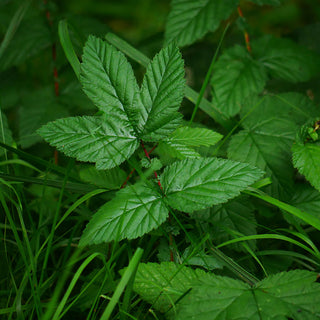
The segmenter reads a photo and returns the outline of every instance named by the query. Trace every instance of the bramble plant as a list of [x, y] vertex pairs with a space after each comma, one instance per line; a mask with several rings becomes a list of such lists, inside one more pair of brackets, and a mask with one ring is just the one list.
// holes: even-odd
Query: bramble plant
[[[238, 0], [172, 0], [164, 35], [164, 45], [151, 60], [113, 33], [95, 36], [73, 18], [61, 20], [57, 26], [60, 44], [77, 79], [64, 70], [67, 60], [59, 69], [56, 42], [51, 43], [55, 94], [45, 87], [27, 95], [19, 113], [28, 115], [28, 119], [20, 119], [18, 144], [25, 150], [40, 142], [39, 135], [55, 149], [55, 164], [16, 148], [7, 118], [1, 110], [1, 143], [6, 171], [0, 174], [2, 185], [0, 200], [7, 219], [3, 223], [5, 250], [0, 252], [8, 267], [5, 272], [14, 280], [1, 278], [2, 283], [13, 282], [14, 287], [0, 313], [24, 319], [24, 311], [30, 319], [73, 319], [85, 315], [87, 319], [217, 319], [222, 320], [253, 319], [320, 319], [319, 251], [320, 213], [320, 92], [316, 85], [320, 78], [320, 49], [300, 44], [291, 39], [258, 32], [250, 39], [251, 26], [247, 23]], [[220, 36], [198, 93], [187, 85], [190, 81], [183, 58], [186, 48], [214, 32]], [[0, 70], [4, 71], [23, 62], [25, 58], [18, 54], [13, 42], [23, 19], [35, 19], [37, 9], [28, 16], [30, 1], [20, 6], [12, 19], [0, 48]], [[12, 240], [21, 256], [16, 271], [8, 258], [7, 227], [13, 234]], [[264, 5], [281, 7], [283, 0], [249, 0], [257, 12]], [[39, 32], [32, 41], [35, 52], [47, 45]], [[245, 39], [229, 47], [223, 47], [234, 31]], [[48, 6], [44, 9], [51, 30], [54, 26]], [[26, 190], [13, 181], [30, 183]], [[30, 178], [30, 170], [40, 174]], [[142, 65], [146, 71], [141, 71], [135, 63]], [[54, 284], [54, 295], [48, 292]], [[34, 106], [39, 100], [44, 107]], [[192, 109], [184, 97], [194, 104]], [[66, 287], [70, 273], [73, 278]], [[43, 172], [33, 165], [46, 168]], [[61, 278], [58, 272], [66, 268]], [[86, 97], [81, 95], [79, 83]], [[58, 193], [52, 187], [61, 189]]]

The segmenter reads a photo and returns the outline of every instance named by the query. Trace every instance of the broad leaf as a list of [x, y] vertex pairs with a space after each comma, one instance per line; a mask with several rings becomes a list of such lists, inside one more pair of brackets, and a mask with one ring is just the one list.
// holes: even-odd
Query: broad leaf
[[172, 306], [173, 306], [178, 299], [191, 288], [192, 282], [200, 277], [205, 275], [205, 272], [199, 269], [194, 270], [190, 268], [180, 266], [180, 265], [170, 262], [164, 262], [160, 264], [152, 263], [143, 264], [145, 263], [140, 263], [136, 275], [134, 285], [134, 289], [143, 299], [152, 304], [154, 308], [163, 312], [167, 311]]
[[317, 278], [317, 274], [312, 272], [299, 270], [279, 273], [266, 278], [257, 284], [252, 289], [249, 285], [234, 279], [207, 274], [195, 282], [191, 290], [179, 303], [175, 319], [180, 320], [196, 319], [199, 320], [238, 320], [242, 319], [251, 320], [261, 319], [262, 320], [275, 319], [284, 320], [289, 318], [297, 320], [314, 319], [320, 319], [320, 285], [316, 282]]
[[196, 147], [199, 146], [206, 146], [208, 147], [214, 145], [221, 140], [222, 136], [221, 134], [205, 128], [180, 127], [172, 133], [173, 134], [164, 140], [173, 144], [176, 143], [188, 146]]
[[111, 189], [120, 189], [120, 188], [126, 179], [127, 175], [123, 170], [118, 167], [113, 168], [107, 171], [103, 170], [97, 170], [94, 166], [89, 166], [84, 168], [79, 172], [80, 178], [84, 181], [88, 182], [97, 186], [101, 188]]
[[157, 150], [161, 155], [162, 156], [168, 156], [174, 158], [180, 159], [200, 157], [200, 154], [197, 152], [191, 147], [172, 141], [160, 141]]
[[96, 162], [97, 169], [108, 169], [116, 166], [130, 157], [137, 148], [139, 143], [134, 135], [133, 130], [128, 123], [119, 117], [109, 115], [107, 119], [103, 117], [93, 117], [89, 116], [64, 118], [49, 123], [40, 128], [38, 132], [45, 140], [70, 157], [74, 157], [80, 161]]
[[141, 92], [141, 99], [145, 109], [145, 115], [140, 115], [144, 121], [143, 126], [142, 139], [146, 141], [157, 141], [166, 137], [178, 127], [181, 123], [182, 115], [178, 111], [184, 95], [185, 80], [184, 79], [184, 66], [179, 49], [172, 44], [159, 52], [148, 66], [143, 80]]
[[168, 215], [168, 210], [164, 204], [161, 195], [151, 188], [145, 185], [141, 184], [126, 187], [118, 192], [115, 197], [100, 208], [87, 225], [81, 238], [79, 246], [109, 242], [113, 240], [119, 241], [123, 239], [133, 239], [139, 237], [152, 230], [160, 226], [166, 219]]
[[[239, 198], [224, 204], [218, 205], [208, 209], [195, 213], [195, 219], [199, 220], [203, 220], [209, 223], [207, 232], [213, 235], [212, 236], [214, 243], [218, 244], [235, 238], [241, 236], [252, 235], [256, 234], [257, 224], [254, 213], [254, 206], [249, 202], [244, 199]], [[241, 243], [232, 245], [232, 248], [239, 251], [245, 251]], [[255, 249], [256, 245], [254, 239], [247, 242], [252, 249]]]
[[298, 169], [300, 173], [304, 175], [309, 182], [320, 192], [320, 143], [311, 143], [301, 144], [297, 143], [292, 146], [293, 157], [292, 158], [294, 167]]
[[242, 118], [247, 116], [242, 123], [244, 129], [232, 137], [228, 149], [228, 154], [229, 158], [254, 165], [267, 172], [273, 183], [269, 188], [273, 196], [288, 199], [292, 185], [293, 169], [290, 165], [291, 161], [291, 147], [294, 141], [297, 129], [311, 116], [317, 111], [308, 98], [298, 94], [287, 93], [276, 96], [265, 96], [263, 100], [256, 98], [248, 99], [241, 114]]
[[235, 46], [224, 53], [219, 59], [215, 66], [213, 76], [211, 81], [213, 88], [213, 101], [225, 116], [233, 116], [239, 112], [245, 98], [251, 94], [260, 93], [264, 88], [267, 78], [266, 72], [263, 64], [253, 59], [244, 47]]
[[131, 66], [126, 59], [124, 55], [113, 47], [102, 40], [93, 36], [89, 36], [88, 40], [84, 48], [82, 59], [80, 80], [83, 86], [83, 90], [99, 109], [103, 111], [107, 114], [117, 114], [121, 116], [123, 120], [127, 120], [135, 131], [137, 128], [137, 122], [139, 118], [138, 111], [140, 105], [138, 93], [139, 89], [135, 79], [133, 71]]
[[214, 32], [219, 26], [221, 21], [227, 19], [230, 15], [237, 7], [239, 0], [191, 0], [187, 1], [183, 0], [173, 0], [171, 4], [172, 8], [168, 17], [166, 28], [165, 37], [167, 43], [171, 41], [176, 40], [180, 46], [188, 45], [203, 37], [209, 31]]
[[223, 159], [211, 158], [190, 158], [180, 161], [178, 161], [173, 164], [168, 166], [161, 177], [161, 182], [168, 202], [172, 207], [181, 211], [191, 213], [196, 210], [204, 209], [214, 205], [226, 202], [226, 201], [239, 195], [241, 191], [257, 180], [263, 175], [262, 171], [250, 165]]
[[254, 56], [267, 68], [272, 77], [286, 80], [292, 82], [308, 81], [313, 76], [320, 72], [320, 56], [304, 47], [300, 46], [288, 39], [279, 39], [268, 35], [252, 42], [252, 48]]

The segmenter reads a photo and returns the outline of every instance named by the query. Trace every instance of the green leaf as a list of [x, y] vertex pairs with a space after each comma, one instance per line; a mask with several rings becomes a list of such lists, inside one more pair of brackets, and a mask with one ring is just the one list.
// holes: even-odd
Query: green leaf
[[126, 187], [118, 192], [115, 197], [100, 208], [87, 225], [81, 238], [79, 246], [109, 242], [113, 240], [119, 241], [123, 239], [133, 239], [139, 237], [152, 230], [160, 226], [166, 219], [168, 215], [168, 210], [164, 204], [161, 195], [151, 188], [145, 185], [141, 184]]
[[182, 144], [172, 141], [160, 141], [157, 150], [161, 155], [162, 156], [167, 156], [180, 159], [200, 157], [200, 154], [197, 152], [191, 147], [185, 146], [187, 145]]
[[180, 46], [188, 45], [203, 37], [209, 31], [213, 32], [218, 28], [222, 20], [226, 20], [237, 7], [239, 0], [191, 0], [187, 1], [183, 0], [173, 0], [171, 4], [172, 8], [168, 17], [165, 35], [165, 39], [167, 43], [176, 40]]
[[96, 162], [97, 169], [109, 169], [118, 165], [130, 157], [137, 148], [139, 143], [134, 135], [133, 130], [128, 123], [121, 118], [114, 115], [108, 115], [109, 118], [88, 116], [80, 117], [71, 117], [57, 120], [49, 123], [40, 128], [38, 132], [45, 140], [70, 157], [74, 157], [80, 161]]
[[266, 278], [252, 288], [248, 285], [238, 280], [207, 274], [199, 279], [193, 286], [189, 294], [181, 300], [175, 320], [181, 319], [186, 320], [190, 319], [205, 320], [238, 320], [242, 319], [251, 320], [262, 319], [260, 320], [275, 319], [284, 320], [289, 318], [297, 320], [312, 319], [320, 319], [320, 285], [316, 282], [317, 278], [317, 274], [313, 272], [298, 270], [279, 273]]
[[89, 166], [82, 169], [79, 173], [80, 177], [83, 181], [88, 182], [97, 186], [101, 188], [105, 188], [111, 190], [116, 189], [120, 189], [120, 188], [126, 179], [127, 175], [123, 170], [118, 167], [113, 168], [107, 171], [101, 170], [97, 170], [94, 166]]
[[300, 46], [288, 39], [275, 38], [269, 35], [267, 35], [255, 41], [252, 41], [252, 51], [255, 57], [265, 66], [272, 77], [281, 79], [295, 83], [298, 82], [307, 81], [312, 77], [320, 72], [320, 56], [304, 47]]
[[192, 213], [193, 211], [207, 208], [211, 206], [225, 202], [239, 195], [241, 191], [257, 180], [263, 175], [262, 171], [247, 164], [222, 159], [212, 158], [191, 158], [180, 161], [178, 161], [173, 164], [168, 166], [161, 177], [161, 182], [168, 202], [170, 206], [183, 212]]
[[290, 166], [291, 160], [291, 149], [298, 127], [306, 121], [317, 110], [308, 99], [301, 94], [291, 93], [287, 93], [274, 96], [265, 96], [263, 101], [253, 97], [247, 101], [241, 114], [242, 119], [246, 116], [242, 123], [244, 129], [232, 137], [228, 149], [228, 157], [234, 160], [249, 163], [264, 170], [273, 182], [268, 189], [274, 197], [284, 199], [292, 198], [290, 194], [293, 182], [293, 167]]
[[[6, 144], [11, 146], [13, 142], [12, 133], [8, 125], [8, 123], [6, 115], [2, 112], [1, 107], [0, 110], [0, 141]], [[1, 148], [0, 151], [0, 156], [2, 156], [5, 150], [6, 149]]]
[[19, 110], [19, 139], [18, 143], [20, 144], [22, 148], [28, 148], [42, 140], [40, 136], [36, 132], [40, 127], [50, 121], [60, 118], [68, 116], [68, 112], [64, 106], [60, 104], [51, 87], [47, 87], [36, 91], [32, 91], [23, 97], [22, 105]]
[[214, 145], [221, 140], [222, 136], [221, 134], [205, 128], [180, 127], [172, 133], [173, 134], [164, 140], [173, 144], [176, 143], [188, 146], [196, 147], [201, 146], [206, 146], [208, 147]]
[[168, 136], [173, 131], [181, 124], [182, 115], [178, 111], [184, 95], [185, 82], [184, 77], [184, 64], [178, 48], [171, 44], [159, 52], [148, 66], [142, 85], [141, 92], [141, 99], [145, 109], [145, 113], [140, 115], [143, 119], [143, 124], [142, 139], [146, 141], [157, 141]]
[[297, 143], [292, 146], [293, 157], [292, 158], [294, 167], [298, 169], [300, 173], [304, 175], [309, 182], [320, 192], [320, 143], [313, 143], [299, 144]]
[[[218, 205], [203, 211], [197, 212], [195, 217], [197, 220], [200, 216], [200, 219], [209, 222], [208, 232], [212, 235], [212, 239], [216, 245], [240, 236], [254, 235], [257, 231], [257, 224], [254, 213], [254, 209], [255, 209], [251, 203], [242, 199], [236, 199], [225, 204]], [[242, 244], [233, 244], [233, 249], [240, 251], [244, 251]], [[256, 248], [256, 243], [254, 239], [247, 242], [253, 250]], [[204, 219], [201, 219], [202, 215]]]
[[83, 86], [83, 90], [99, 109], [108, 114], [116, 114], [121, 116], [122, 120], [129, 122], [133, 129], [137, 132], [137, 121], [139, 121], [138, 112], [139, 107], [141, 107], [138, 94], [139, 90], [132, 68], [123, 54], [104, 41], [94, 36], [89, 36], [83, 51], [80, 77], [80, 81]]
[[187, 290], [191, 288], [192, 282], [205, 274], [205, 272], [199, 269], [193, 269], [181, 266], [172, 262], [164, 262], [160, 264], [152, 263], [140, 263], [135, 279], [134, 285], [134, 289], [143, 299], [152, 304], [155, 309], [165, 313]]
[[266, 72], [263, 64], [253, 59], [244, 47], [235, 46], [224, 53], [219, 59], [214, 68], [213, 76], [211, 81], [213, 88], [213, 96], [214, 104], [220, 109], [223, 114], [230, 117], [235, 115], [240, 111], [241, 105], [245, 102], [245, 98], [252, 94], [260, 93], [264, 88], [267, 78]]

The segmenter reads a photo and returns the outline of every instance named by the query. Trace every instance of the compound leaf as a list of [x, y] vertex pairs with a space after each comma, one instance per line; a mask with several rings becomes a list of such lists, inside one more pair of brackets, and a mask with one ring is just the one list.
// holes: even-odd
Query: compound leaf
[[88, 40], [85, 45], [82, 58], [80, 81], [86, 94], [94, 103], [98, 108], [108, 114], [119, 114], [122, 118], [127, 120], [136, 131], [137, 123], [140, 119], [138, 111], [141, 107], [139, 97], [139, 89], [131, 66], [128, 62], [123, 54], [104, 41], [94, 36], [89, 36]]
[[168, 210], [165, 205], [160, 194], [151, 188], [143, 184], [140, 184], [127, 187], [119, 191], [113, 199], [102, 206], [89, 222], [86, 227], [80, 241], [80, 246], [109, 242], [113, 240], [119, 241], [126, 238], [131, 239], [137, 238], [158, 227], [165, 221], [168, 215]]
[[200, 157], [200, 154], [197, 152], [191, 147], [172, 141], [161, 141], [158, 146], [157, 151], [162, 155], [167, 155], [174, 158], [180, 159], [189, 158]]
[[171, 44], [159, 52], [148, 66], [142, 85], [141, 94], [141, 99], [145, 109], [145, 116], [143, 116], [144, 125], [143, 126], [142, 139], [146, 141], [157, 141], [167, 136], [181, 124], [182, 115], [178, 111], [184, 95], [185, 80], [184, 79], [184, 64], [178, 48]]
[[38, 132], [45, 140], [70, 157], [74, 157], [80, 161], [96, 162], [97, 169], [108, 169], [116, 166], [130, 157], [137, 148], [139, 144], [130, 125], [120, 117], [108, 115], [109, 118], [88, 116], [63, 118], [49, 123], [41, 127]]
[[263, 175], [262, 171], [250, 165], [223, 159], [213, 158], [188, 158], [168, 166], [161, 177], [161, 183], [164, 189], [168, 203], [174, 208], [184, 212], [191, 213], [196, 210], [204, 209], [214, 205], [222, 203], [239, 195], [241, 191], [257, 180]]
[[143, 299], [152, 304], [154, 308], [162, 312], [167, 311], [187, 290], [191, 288], [192, 282], [205, 274], [204, 270], [197, 269], [193, 269], [170, 262], [162, 262], [161, 264], [151, 263], [143, 264], [145, 263], [140, 263], [136, 274], [134, 285], [134, 289]]
[[197, 280], [189, 294], [184, 297], [180, 302], [177, 311], [176, 319], [181, 319], [186, 320], [195, 318], [201, 320], [238, 320], [243, 319], [252, 320], [259, 319], [263, 320], [272, 319], [284, 320], [289, 318], [297, 320], [310, 319], [320, 319], [320, 301], [319, 297], [320, 291], [320, 285], [316, 282], [317, 274], [313, 272], [298, 270], [279, 273], [268, 277], [258, 283], [252, 288], [248, 285], [238, 280], [207, 274]]
[[249, 54], [244, 47], [235, 46], [224, 53], [219, 59], [215, 67], [213, 76], [211, 81], [213, 88], [213, 100], [222, 113], [230, 117], [236, 115], [240, 110], [242, 104], [248, 95], [260, 93], [263, 89], [267, 79], [266, 71], [262, 63], [253, 59]]
[[166, 28], [165, 37], [167, 43], [171, 41], [176, 40], [180, 46], [182, 46], [190, 44], [204, 36], [209, 31], [214, 32], [219, 26], [221, 21], [227, 19], [230, 15], [237, 7], [239, 0], [233, 0], [173, 0], [171, 4], [172, 8], [168, 17]]
[[275, 38], [269, 35], [252, 42], [252, 48], [254, 56], [264, 65], [272, 77], [281, 79], [295, 83], [303, 81], [308, 81], [313, 76], [320, 72], [320, 60], [319, 55], [299, 45], [288, 39], [283, 39]]
[[294, 167], [298, 169], [300, 173], [304, 175], [309, 182], [320, 192], [320, 143], [309, 143], [303, 144], [297, 143], [292, 146], [293, 158], [293, 163]]

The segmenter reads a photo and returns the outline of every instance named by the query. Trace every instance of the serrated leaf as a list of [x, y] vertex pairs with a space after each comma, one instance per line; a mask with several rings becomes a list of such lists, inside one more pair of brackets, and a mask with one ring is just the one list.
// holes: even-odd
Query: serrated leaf
[[[12, 133], [8, 125], [8, 121], [6, 116], [2, 111], [0, 107], [0, 141], [3, 143], [11, 146], [13, 142]], [[2, 156], [4, 152], [4, 150], [2, 147], [0, 150], [0, 156]]]
[[158, 147], [158, 152], [162, 155], [164, 154], [174, 158], [182, 159], [189, 158], [200, 157], [200, 154], [194, 150], [194, 149], [183, 144], [173, 142], [169, 141], [160, 141]]
[[110, 189], [111, 190], [116, 189], [120, 189], [120, 188], [126, 179], [127, 175], [123, 170], [118, 167], [116, 167], [106, 171], [104, 170], [97, 170], [94, 166], [90, 166], [84, 168], [80, 170], [79, 175], [82, 180], [90, 183], [102, 188]]
[[143, 124], [142, 139], [146, 141], [157, 141], [168, 136], [172, 132], [181, 124], [182, 116], [178, 111], [184, 95], [185, 80], [184, 79], [184, 64], [178, 48], [171, 44], [159, 52], [148, 66], [143, 81], [141, 91], [141, 99], [145, 109], [145, 113], [143, 116]]
[[[248, 99], [241, 114], [242, 118], [247, 116], [242, 123], [244, 129], [232, 137], [228, 149], [228, 157], [234, 160], [249, 163], [264, 170], [274, 183], [268, 188], [272, 195], [278, 198], [285, 199], [292, 196], [290, 194], [293, 182], [293, 169], [290, 165], [291, 161], [291, 149], [298, 127], [317, 111], [316, 109], [307, 98], [300, 94], [294, 93], [287, 93], [274, 96], [265, 96], [263, 101], [257, 98]], [[247, 115], [251, 111], [251, 113]]]
[[241, 191], [257, 180], [263, 175], [262, 171], [247, 164], [216, 158], [189, 158], [175, 163], [167, 167], [161, 177], [161, 182], [169, 205], [176, 209], [184, 212], [191, 213], [196, 210], [204, 209], [217, 204], [223, 203], [239, 195]]
[[132, 68], [123, 54], [104, 41], [94, 36], [89, 36], [88, 40], [85, 45], [83, 52], [81, 68], [80, 81], [83, 86], [83, 90], [98, 108], [107, 114], [116, 114], [125, 120], [129, 122], [132, 127], [136, 132], [140, 118], [138, 114], [138, 109], [142, 107], [140, 103], [138, 94], [139, 90]]
[[265, 69], [262, 63], [253, 59], [244, 47], [235, 46], [224, 53], [219, 59], [215, 66], [211, 83], [213, 87], [213, 95], [215, 104], [220, 109], [223, 114], [230, 117], [236, 115], [240, 110], [245, 98], [252, 94], [260, 93], [263, 89], [266, 83], [267, 77]]
[[265, 66], [272, 77], [281, 79], [292, 82], [308, 81], [313, 76], [320, 72], [320, 56], [317, 54], [299, 45], [288, 39], [280, 38], [276, 38], [268, 35], [252, 42], [252, 51], [255, 57]]
[[169, 142], [172, 144], [176, 143], [188, 146], [196, 147], [201, 146], [206, 146], [208, 147], [214, 145], [219, 141], [220, 141], [223, 136], [220, 134], [211, 130], [204, 128], [181, 127], [171, 133], [173, 134], [166, 139], [165, 138], [165, 142]]
[[[198, 214], [202, 215], [206, 215], [206, 221], [209, 222], [209, 228], [208, 232], [212, 233], [212, 238], [216, 244], [219, 244], [239, 236], [253, 235], [256, 234], [257, 224], [254, 213], [254, 207], [250, 202], [240, 199], [236, 199], [225, 204], [218, 205], [206, 210], [206, 213], [201, 212], [196, 214], [196, 219]], [[239, 251], [243, 251], [245, 250], [241, 244], [233, 244], [232, 248]], [[252, 249], [256, 248], [256, 240], [251, 240], [247, 242]]]
[[252, 288], [248, 285], [238, 280], [207, 274], [201, 278], [193, 286], [189, 294], [181, 300], [175, 319], [181, 319], [186, 320], [190, 319], [205, 320], [238, 320], [242, 319], [251, 320], [261, 319], [262, 320], [273, 319], [284, 320], [289, 318], [297, 320], [310, 319], [320, 319], [320, 285], [315, 282], [317, 278], [317, 274], [313, 272], [298, 270], [291, 271], [279, 273], [266, 278], [257, 284]]
[[80, 161], [96, 162], [97, 169], [109, 169], [118, 165], [130, 157], [137, 148], [139, 143], [134, 135], [133, 130], [128, 123], [121, 118], [114, 115], [108, 115], [109, 118], [88, 116], [80, 117], [71, 117], [57, 120], [49, 123], [40, 128], [38, 132], [45, 140], [70, 157], [74, 157]]
[[193, 269], [181, 266], [172, 262], [164, 262], [160, 264], [152, 263], [143, 264], [145, 263], [140, 263], [136, 274], [134, 285], [134, 289], [143, 299], [152, 304], [154, 308], [163, 312], [167, 311], [187, 290], [191, 288], [192, 282], [205, 274], [205, 272], [199, 269]]
[[227, 19], [233, 11], [237, 8], [238, 0], [187, 0], [189, 1], [181, 0], [173, 0], [171, 4], [172, 8], [168, 17], [165, 34], [165, 39], [167, 43], [176, 40], [180, 46], [188, 45], [203, 37], [209, 31], [213, 32], [218, 28], [222, 20]]
[[118, 192], [115, 197], [100, 208], [87, 225], [81, 238], [79, 246], [109, 242], [113, 240], [119, 241], [123, 239], [133, 239], [143, 235], [148, 232], [160, 226], [166, 219], [168, 215], [168, 210], [164, 204], [161, 195], [151, 188], [145, 185], [141, 184], [126, 187]]
[[297, 144], [299, 143], [292, 145], [292, 151], [293, 153], [292, 158], [294, 167], [298, 169], [300, 173], [304, 175], [309, 182], [320, 192], [320, 143], [315, 143]]

